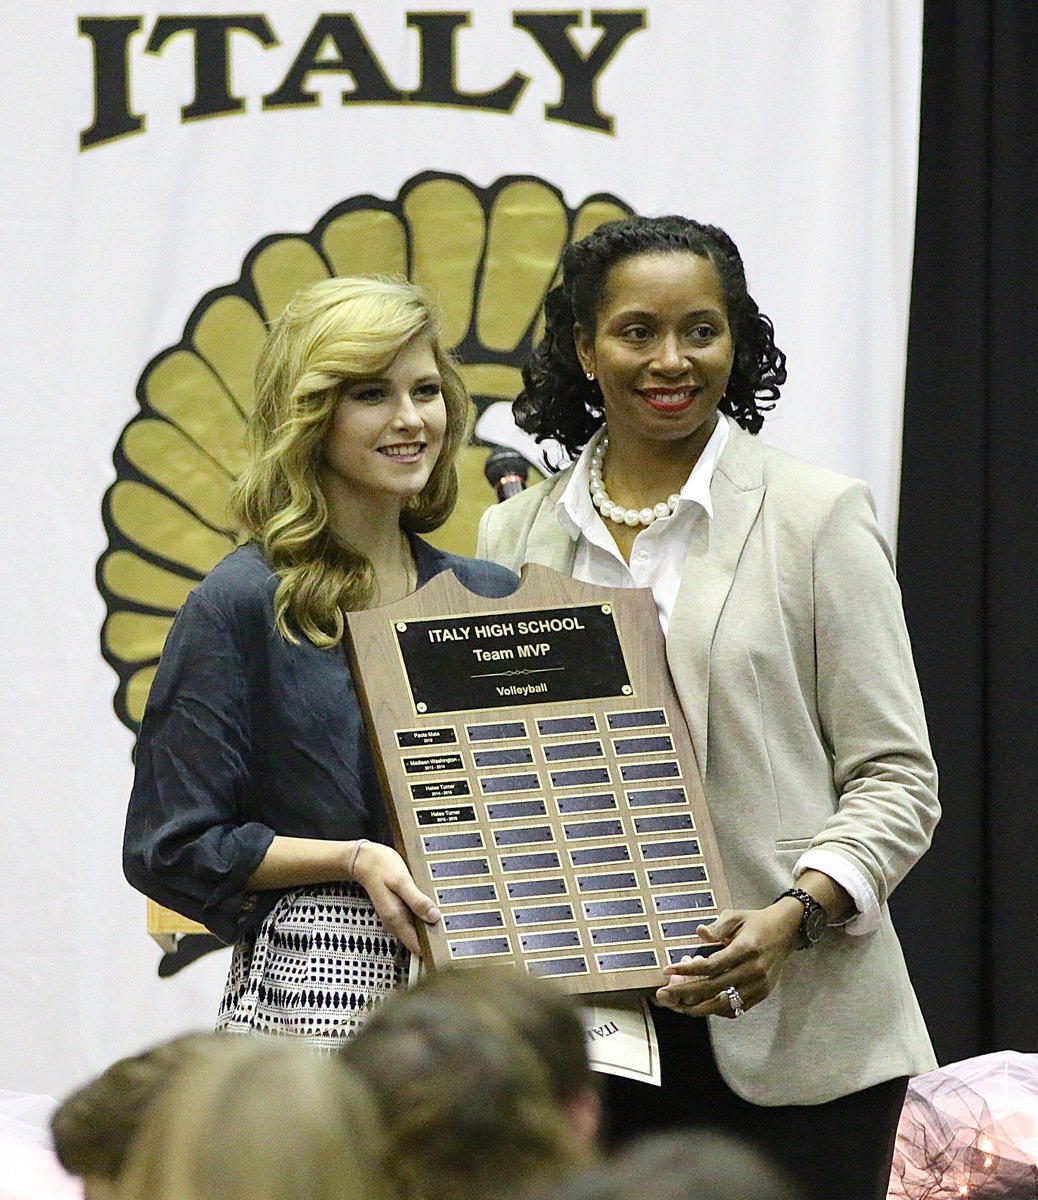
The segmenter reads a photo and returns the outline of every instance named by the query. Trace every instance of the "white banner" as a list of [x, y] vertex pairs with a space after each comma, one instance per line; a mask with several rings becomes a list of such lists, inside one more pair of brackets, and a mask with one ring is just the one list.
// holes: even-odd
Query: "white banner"
[[[232, 543], [225, 503], [250, 397], [249, 373], [263, 325], [296, 286], [323, 274], [406, 269], [436, 292], [480, 403], [513, 395], [520, 360], [564, 241], [617, 212], [679, 212], [724, 226], [741, 246], [752, 290], [789, 359], [790, 380], [763, 437], [871, 482], [888, 535], [894, 532], [917, 146], [922, 0], [659, 0], [638, 6], [601, 0], [592, 7], [475, 0], [461, 17], [453, 0], [362, 0], [332, 12], [306, 0], [140, 3], [51, 1], [45, 5], [1, 4], [0, 66], [6, 93], [0, 140], [0, 353], [8, 396], [3, 408], [5, 618], [0, 626], [5, 816], [0, 846], [4, 933], [0, 947], [0, 1088], [60, 1095], [119, 1055], [213, 1019], [228, 955], [216, 953], [160, 979], [160, 950], [144, 933], [144, 901], [122, 881], [119, 850], [136, 723], [168, 620], [188, 588]], [[476, 471], [454, 534], [463, 544], [474, 512], [490, 500]]]

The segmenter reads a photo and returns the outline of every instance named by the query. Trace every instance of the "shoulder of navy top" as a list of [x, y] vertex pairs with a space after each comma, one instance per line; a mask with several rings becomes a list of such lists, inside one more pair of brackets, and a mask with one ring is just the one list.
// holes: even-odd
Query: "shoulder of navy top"
[[[198, 595], [224, 611], [235, 608], [247, 598], [272, 599], [278, 585], [278, 577], [271, 569], [257, 543], [249, 542], [235, 549], [217, 564], [195, 591]], [[506, 568], [485, 560], [461, 556], [438, 549], [417, 536], [411, 538], [420, 584], [424, 584], [444, 570], [452, 570], [464, 586], [475, 593], [493, 598], [510, 595], [519, 584], [518, 576]]]
[[495, 598], [510, 595], [518, 587], [519, 579], [513, 572], [497, 564], [481, 559], [459, 556], [436, 548], [419, 538], [413, 538], [412, 542], [419, 574], [419, 583], [424, 583], [444, 570], [452, 570], [461, 583], [471, 591], [486, 597]]

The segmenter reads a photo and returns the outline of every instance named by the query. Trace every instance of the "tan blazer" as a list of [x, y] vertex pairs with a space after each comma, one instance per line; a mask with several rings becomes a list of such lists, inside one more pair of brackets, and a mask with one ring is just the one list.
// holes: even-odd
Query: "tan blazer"
[[[791, 954], [773, 994], [738, 1021], [708, 1018], [716, 1061], [729, 1086], [754, 1104], [817, 1104], [900, 1075], [922, 1073], [937, 1066], [886, 905], [888, 895], [927, 848], [938, 814], [936, 775], [892, 562], [865, 484], [797, 460], [766, 445], [734, 424], [711, 485], [714, 518], [698, 511], [666, 643], [668, 662], [688, 723], [734, 901], [738, 907], [764, 907], [792, 883], [791, 868], [807, 846], [823, 847], [848, 859], [870, 883], [883, 909], [880, 928], [860, 937], [829, 929], [817, 947]], [[529, 561], [570, 574], [577, 544], [559, 525], [555, 506], [570, 476], [568, 470], [484, 514], [477, 553], [516, 570]]]

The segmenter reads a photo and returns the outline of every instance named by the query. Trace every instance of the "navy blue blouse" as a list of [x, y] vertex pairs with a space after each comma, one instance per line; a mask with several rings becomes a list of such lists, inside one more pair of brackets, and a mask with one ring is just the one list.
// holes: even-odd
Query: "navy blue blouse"
[[[125, 829], [123, 863], [128, 882], [163, 905], [202, 923], [228, 943], [263, 919], [281, 892], [246, 893], [245, 884], [265, 856], [274, 834], [341, 840], [361, 838], [392, 842], [357, 696], [342, 646], [323, 650], [301, 637], [296, 646], [284, 639], [275, 627], [273, 601], [278, 582], [254, 543], [231, 552], [190, 595], [172, 626], [147, 703], [137, 745], [136, 768]], [[508, 596], [517, 586], [517, 577], [498, 565], [448, 554], [412, 537], [419, 586], [449, 568], [469, 590], [488, 597]]]

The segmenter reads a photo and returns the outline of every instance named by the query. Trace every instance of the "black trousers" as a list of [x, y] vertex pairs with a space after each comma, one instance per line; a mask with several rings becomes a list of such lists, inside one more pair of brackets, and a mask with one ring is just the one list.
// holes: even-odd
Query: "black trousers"
[[908, 1080], [902, 1076], [820, 1105], [771, 1107], [754, 1105], [736, 1095], [724, 1082], [715, 1065], [705, 1021], [661, 1009], [653, 1009], [662, 1067], [662, 1086], [657, 1087], [613, 1076], [605, 1076], [606, 1143], [615, 1148], [635, 1136], [690, 1127], [723, 1129], [750, 1140], [784, 1166], [814, 1200], [882, 1200], [886, 1196], [895, 1136]]

